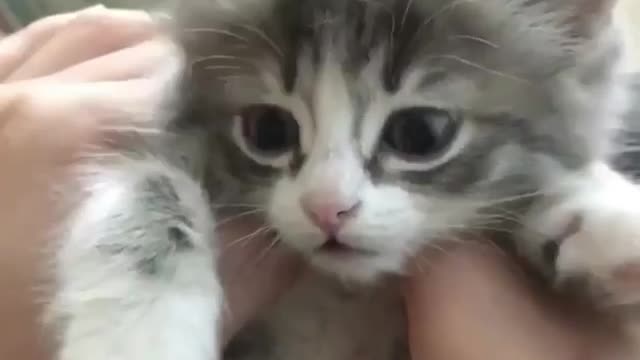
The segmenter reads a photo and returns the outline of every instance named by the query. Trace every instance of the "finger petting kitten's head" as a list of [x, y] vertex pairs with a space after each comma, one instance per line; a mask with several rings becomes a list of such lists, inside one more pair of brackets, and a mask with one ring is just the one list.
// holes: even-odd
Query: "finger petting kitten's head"
[[266, 209], [268, 222], [278, 230], [284, 242], [309, 256], [313, 263], [346, 278], [369, 280], [382, 273], [401, 271], [407, 259], [430, 241], [488, 227], [506, 213], [486, 210], [500, 208], [508, 199], [538, 191], [546, 179], [553, 176], [550, 164], [569, 169], [578, 168], [607, 151], [608, 132], [617, 125], [613, 120], [622, 103], [615, 86], [615, 64], [620, 55], [610, 24], [611, 0], [247, 0], [202, 0], [185, 6], [178, 31], [190, 63], [188, 81], [198, 122], [207, 123], [212, 133], [212, 181], [222, 181], [250, 201]]

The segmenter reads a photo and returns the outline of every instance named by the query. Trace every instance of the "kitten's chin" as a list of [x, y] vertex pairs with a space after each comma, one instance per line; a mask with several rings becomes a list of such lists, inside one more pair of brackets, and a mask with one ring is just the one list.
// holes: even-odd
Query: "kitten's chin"
[[393, 257], [384, 255], [352, 254], [347, 255], [325, 254], [315, 254], [310, 257], [311, 264], [322, 271], [329, 273], [344, 281], [355, 282], [367, 284], [374, 283], [385, 275], [401, 273], [404, 267], [404, 263], [403, 259]]

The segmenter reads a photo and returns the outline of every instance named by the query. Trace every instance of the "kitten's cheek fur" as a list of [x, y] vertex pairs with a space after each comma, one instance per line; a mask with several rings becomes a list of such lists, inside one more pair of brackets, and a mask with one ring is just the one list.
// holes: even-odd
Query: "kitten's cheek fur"
[[213, 236], [212, 216], [209, 210], [207, 198], [196, 183], [180, 171], [155, 159], [144, 157], [137, 160], [124, 160], [117, 164], [99, 167], [87, 179], [88, 198], [71, 219], [69, 230], [64, 236], [57, 258], [57, 291], [49, 310], [60, 337], [59, 360], [115, 359], [124, 360], [209, 360], [218, 358], [219, 333], [218, 326], [222, 304], [222, 291], [214, 269], [214, 251], [209, 242]]

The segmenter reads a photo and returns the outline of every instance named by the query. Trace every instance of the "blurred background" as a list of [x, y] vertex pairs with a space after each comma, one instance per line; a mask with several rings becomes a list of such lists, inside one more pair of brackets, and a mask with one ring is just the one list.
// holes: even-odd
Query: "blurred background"
[[[7, 31], [18, 28], [31, 21], [48, 14], [79, 9], [100, 2], [92, 0], [0, 0], [0, 29]], [[640, 0], [619, 0], [620, 4], [617, 10], [618, 19], [624, 23], [629, 39], [632, 44], [634, 51], [635, 62], [640, 69]], [[164, 0], [103, 0], [101, 2], [108, 6], [136, 8], [143, 8], [162, 3]]]
[[631, 45], [636, 66], [636, 68], [640, 69], [640, 0], [621, 0], [617, 10], [618, 19], [623, 24], [627, 33], [628, 39]]

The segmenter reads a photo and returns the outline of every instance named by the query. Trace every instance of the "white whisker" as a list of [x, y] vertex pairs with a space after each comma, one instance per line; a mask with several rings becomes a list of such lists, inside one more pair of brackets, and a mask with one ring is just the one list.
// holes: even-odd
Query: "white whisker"
[[260, 263], [268, 254], [281, 240], [280, 236], [276, 236], [271, 242], [258, 256], [256, 260], [256, 265]]
[[452, 54], [442, 54], [438, 55], [433, 55], [426, 57], [432, 59], [438, 59], [451, 60], [462, 64], [471, 67], [484, 71], [487, 73], [512, 80], [524, 83], [529, 83], [529, 81], [517, 76], [486, 67], [486, 66]]
[[258, 204], [234, 203], [222, 204], [217, 204], [211, 203], [210, 206], [212, 209], [231, 208], [243, 208], [260, 209], [264, 210], [266, 209]]
[[457, 39], [469, 40], [473, 41], [489, 46], [496, 49], [500, 48], [497, 44], [488, 40], [478, 37], [470, 35], [455, 35], [450, 38]]
[[243, 68], [242, 66], [228, 65], [213, 65], [211, 66], [205, 66], [204, 69], [207, 70], [215, 70], [213, 71], [220, 70], [242, 70]]
[[400, 25], [400, 29], [403, 29], [407, 19], [409, 13], [413, 3], [413, 0], [408, 0], [407, 3], [407, 4], [403, 13]]
[[228, 36], [244, 42], [249, 43], [248, 39], [237, 34], [233, 32], [226, 30], [210, 28], [192, 28], [188, 29], [184, 29], [185, 32], [198, 33], [214, 33], [216, 34]]
[[260, 213], [262, 213], [265, 211], [262, 209], [255, 209], [248, 211], [228, 217], [216, 223], [216, 229], [223, 225], [237, 220], [248, 216]]
[[420, 35], [423, 28], [429, 25], [438, 18], [442, 15], [451, 10], [461, 2], [471, 1], [469, 0], [452, 0], [452, 1], [444, 5], [437, 11], [433, 13], [429, 16], [419, 25], [414, 34], [411, 40], [413, 42], [422, 37]]
[[280, 47], [277, 46], [277, 45], [273, 39], [268, 36], [264, 31], [257, 28], [256, 27], [244, 24], [241, 24], [237, 26], [239, 26], [245, 28], [245, 29], [254, 33], [263, 39], [272, 49], [280, 58], [284, 58], [284, 54]]
[[[243, 65], [251, 67], [259, 70], [258, 65], [253, 61], [243, 58], [235, 56], [227, 55], [212, 55], [201, 57], [195, 60], [191, 64], [192, 68], [202, 63], [214, 61], [218, 61], [219, 68], [229, 68], [234, 67], [234, 69], [241, 69]], [[214, 64], [209, 66], [205, 66], [204, 69], [211, 69], [216, 66]], [[231, 64], [224, 64], [223, 61], [228, 60]]]
[[233, 247], [242, 243], [250, 241], [262, 234], [267, 232], [271, 230], [271, 227], [267, 226], [264, 226], [259, 228], [253, 232], [247, 235], [240, 237], [225, 245], [223, 252]]

